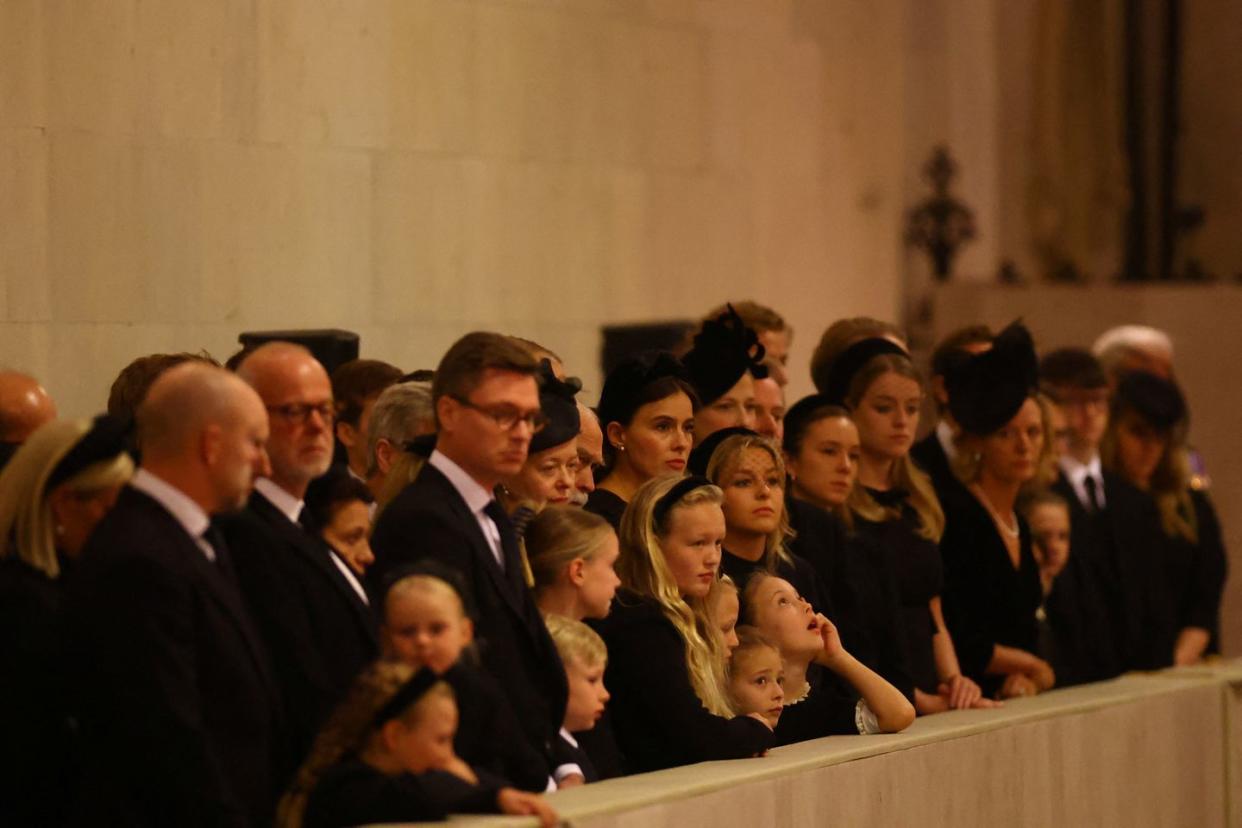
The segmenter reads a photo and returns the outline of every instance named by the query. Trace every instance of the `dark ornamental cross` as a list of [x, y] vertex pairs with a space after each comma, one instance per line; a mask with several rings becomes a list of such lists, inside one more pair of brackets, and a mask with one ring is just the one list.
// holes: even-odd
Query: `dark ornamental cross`
[[958, 168], [945, 146], [936, 146], [931, 157], [924, 167], [924, 175], [932, 184], [933, 195], [908, 212], [905, 240], [908, 245], [925, 250], [931, 258], [935, 280], [942, 282], [947, 281], [950, 275], [952, 261], [961, 246], [975, 237], [976, 231], [973, 211], [949, 193], [950, 182], [956, 176]]

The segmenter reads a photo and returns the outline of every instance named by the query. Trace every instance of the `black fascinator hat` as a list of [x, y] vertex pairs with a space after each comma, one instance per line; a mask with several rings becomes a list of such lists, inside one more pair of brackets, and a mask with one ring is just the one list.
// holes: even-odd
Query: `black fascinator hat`
[[1184, 397], [1175, 383], [1144, 371], [1133, 371], [1124, 375], [1119, 382], [1114, 396], [1113, 407], [1114, 412], [1131, 411], [1159, 432], [1169, 433], [1186, 424], [1188, 413]]
[[575, 395], [582, 387], [580, 380], [574, 377], [567, 377], [564, 381], [557, 378], [548, 359], [542, 359], [538, 372], [540, 406], [546, 421], [544, 427], [533, 435], [528, 451], [533, 454], [563, 444], [576, 437], [580, 430], [580, 419]]
[[990, 350], [955, 361], [944, 375], [950, 410], [957, 423], [967, 432], [983, 436], [997, 431], [1014, 417], [1028, 397], [1036, 391], [1038, 379], [1038, 364], [1033, 341], [1029, 332], [1020, 322], [1014, 322], [997, 335]]
[[768, 376], [768, 369], [761, 363], [766, 352], [755, 332], [746, 326], [732, 306], [728, 305], [726, 311], [714, 319], [704, 322], [700, 331], [694, 338], [691, 350], [683, 356], [682, 361], [702, 404], [709, 405], [724, 395], [748, 372], [757, 379]]
[[868, 337], [853, 343], [839, 354], [830, 367], [827, 378], [821, 391], [826, 401], [839, 406], [845, 406], [845, 400], [855, 376], [875, 357], [885, 355], [897, 355], [909, 358], [909, 354], [903, 347], [884, 337]]
[[49, 474], [44, 489], [49, 491], [94, 464], [113, 459], [127, 452], [128, 440], [134, 425], [132, 418], [103, 414], [94, 418], [90, 428], [61, 459]]
[[[637, 409], [648, 400], [644, 391], [661, 380], [671, 378], [685, 388], [691, 388], [689, 375], [680, 360], [668, 352], [653, 352], [628, 357], [618, 363], [606, 377], [597, 408], [598, 417], [602, 428], [606, 429], [610, 422], [629, 423]], [[697, 400], [692, 399], [692, 405], [697, 406]]]

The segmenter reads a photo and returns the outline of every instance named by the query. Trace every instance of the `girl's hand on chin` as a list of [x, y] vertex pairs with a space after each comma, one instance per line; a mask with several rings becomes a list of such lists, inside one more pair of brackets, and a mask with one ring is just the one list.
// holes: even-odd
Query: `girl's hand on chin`
[[821, 658], [826, 662], [832, 662], [847, 653], [841, 641], [837, 628], [824, 614], [816, 614], [815, 618], [818, 623], [818, 630], [823, 642], [823, 648]]

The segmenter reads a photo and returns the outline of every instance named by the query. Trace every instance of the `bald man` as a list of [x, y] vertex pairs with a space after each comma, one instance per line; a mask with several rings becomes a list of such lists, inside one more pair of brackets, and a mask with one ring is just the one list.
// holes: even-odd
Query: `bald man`
[[584, 506], [589, 496], [595, 489], [595, 472], [604, 466], [603, 445], [603, 435], [598, 416], [582, 402], [578, 402], [580, 425], [580, 432], [577, 439], [578, 469], [575, 480], [575, 492], [571, 498], [571, 505]]
[[269, 821], [278, 784], [273, 765], [281, 715], [279, 697], [266, 652], [236, 587], [229, 552], [210, 519], [245, 502], [256, 476], [266, 472], [267, 415], [255, 391], [225, 371], [202, 364], [184, 364], [158, 378], [138, 413], [142, 466], [87, 543], [69, 595], [71, 628], [82, 674], [78, 683], [86, 763], [81, 809], [93, 823], [137, 825], [254, 825]]
[[4, 466], [23, 442], [37, 429], [57, 416], [56, 406], [47, 391], [31, 376], [16, 371], [0, 371], [0, 469]]
[[287, 771], [291, 773], [309, 750], [316, 733], [361, 669], [379, 654], [374, 619], [359, 579], [310, 524], [302, 502], [310, 481], [326, 472], [332, 460], [334, 405], [330, 380], [323, 366], [303, 346], [275, 341], [258, 347], [239, 364], [236, 374], [258, 393], [270, 417], [271, 431], [267, 446], [270, 468], [256, 483], [245, 509], [220, 521], [229, 545], [236, 550], [237, 570], [240, 588], [272, 656], [288, 719], [294, 757]]

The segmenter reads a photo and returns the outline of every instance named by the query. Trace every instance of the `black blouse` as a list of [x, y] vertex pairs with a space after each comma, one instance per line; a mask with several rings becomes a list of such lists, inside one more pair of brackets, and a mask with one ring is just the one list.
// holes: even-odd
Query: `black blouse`
[[967, 490], [963, 494], [948, 496], [942, 504], [946, 517], [946, 528], [940, 545], [945, 567], [944, 616], [953, 638], [962, 672], [977, 682], [989, 696], [1001, 685], [1003, 677], [987, 674], [986, 669], [998, 644], [1034, 653], [1038, 651], [1037, 613], [1043, 598], [1029, 527], [1023, 518], [1018, 517], [1019, 537], [1019, 564], [1014, 567], [1004, 541], [989, 512], [977, 498]]
[[589, 494], [583, 508], [587, 511], [599, 515], [609, 522], [609, 523], [619, 535], [621, 520], [628, 503], [612, 492], [604, 489], [597, 488]]
[[855, 515], [856, 532], [862, 542], [886, 556], [886, 565], [894, 575], [901, 608], [898, 629], [903, 641], [899, 650], [905, 651], [910, 677], [914, 686], [926, 693], [935, 694], [940, 683], [932, 643], [936, 628], [929, 606], [931, 599], [943, 593], [944, 569], [938, 544], [918, 534], [919, 517], [907, 501], [907, 493], [902, 490], [879, 491], [868, 489], [882, 505], [900, 506], [902, 517], [881, 522], [872, 522]]
[[830, 672], [818, 664], [811, 663], [806, 674], [809, 690], [804, 698], [785, 708], [781, 714], [775, 732], [778, 745], [785, 745], [832, 735], [860, 734], [856, 719], [859, 697], [852, 689]]
[[609, 707], [611, 723], [629, 773], [638, 773], [708, 760], [751, 757], [772, 746], [775, 736], [764, 724], [751, 717], [724, 718], [708, 712], [695, 693], [687, 666], [684, 640], [672, 623], [665, 617], [656, 602], [627, 590], [620, 590], [607, 618], [593, 623], [607, 644], [609, 658], [604, 679], [612, 695]]
[[789, 497], [787, 504], [791, 523], [796, 535], [789, 548], [812, 564], [820, 576], [837, 616], [833, 617], [846, 649], [862, 663], [879, 674], [912, 701], [914, 688], [902, 625], [902, 607], [896, 579], [889, 556], [867, 536], [849, 532], [837, 515], [810, 503]]
[[309, 796], [303, 822], [304, 828], [338, 828], [367, 824], [443, 820], [451, 813], [497, 813], [499, 784], [480, 775], [480, 785], [475, 786], [447, 772], [387, 775], [353, 756], [329, 769], [318, 782]]

